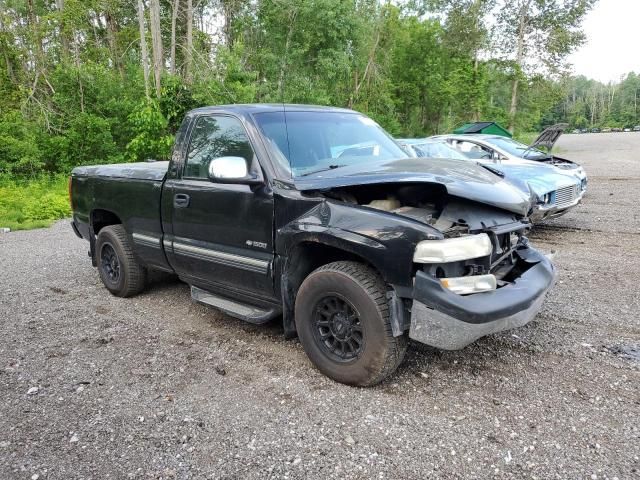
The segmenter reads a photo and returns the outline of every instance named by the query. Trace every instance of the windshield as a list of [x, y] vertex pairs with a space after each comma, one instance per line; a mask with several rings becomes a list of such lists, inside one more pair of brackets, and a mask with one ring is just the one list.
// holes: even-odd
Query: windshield
[[412, 145], [414, 149], [419, 157], [460, 159], [469, 160], [466, 156], [459, 151], [443, 142], [427, 142], [429, 143], [415, 144]]
[[277, 161], [295, 177], [349, 165], [364, 164], [371, 161], [404, 158], [409, 157], [380, 126], [367, 117], [356, 113], [313, 111], [295, 111], [291, 112], [279, 112], [260, 113], [253, 115], [259, 128], [267, 139]]
[[510, 154], [522, 158], [532, 159], [549, 157], [546, 153], [509, 138], [503, 137], [496, 137], [487, 139], [486, 141], [504, 150]]

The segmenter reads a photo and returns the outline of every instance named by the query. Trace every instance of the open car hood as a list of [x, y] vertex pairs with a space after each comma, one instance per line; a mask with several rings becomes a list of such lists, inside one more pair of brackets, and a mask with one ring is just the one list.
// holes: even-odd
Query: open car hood
[[560, 124], [556, 124], [546, 128], [536, 139], [530, 146], [533, 148], [544, 148], [548, 151], [551, 151], [556, 142], [561, 135], [568, 126], [565, 122]]
[[520, 190], [481, 166], [466, 160], [413, 158], [395, 160], [375, 161], [364, 164], [356, 164], [295, 178], [294, 183], [299, 191], [320, 190], [359, 185], [394, 183], [413, 183], [436, 184], [444, 186], [450, 195], [496, 207], [511, 212], [526, 216], [530, 208], [531, 202], [530, 195]]

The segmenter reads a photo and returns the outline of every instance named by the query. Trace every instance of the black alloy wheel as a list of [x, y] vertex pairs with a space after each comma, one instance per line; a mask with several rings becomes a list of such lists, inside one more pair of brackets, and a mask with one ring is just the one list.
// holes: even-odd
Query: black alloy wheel
[[369, 386], [377, 384], [393, 373], [404, 357], [408, 341], [406, 333], [395, 337], [391, 328], [389, 306], [387, 296], [387, 286], [379, 274], [369, 266], [354, 261], [338, 261], [319, 267], [307, 276], [298, 290], [295, 303], [295, 321], [298, 335], [305, 351], [311, 361], [322, 373], [339, 382], [359, 386]]
[[322, 298], [316, 305], [315, 312], [315, 333], [317, 341], [322, 345], [327, 353], [339, 361], [348, 361], [358, 357], [362, 351], [364, 344], [364, 336], [363, 327], [360, 321], [359, 314], [353, 305], [347, 300], [337, 294], [333, 294]]
[[145, 267], [140, 263], [135, 254], [128, 234], [121, 224], [103, 227], [99, 232], [96, 241], [96, 250], [98, 271], [101, 279], [106, 288], [114, 295], [121, 297], [129, 297], [141, 292], [145, 288], [147, 273]]
[[116, 285], [118, 284], [120, 277], [120, 263], [116, 253], [113, 247], [110, 243], [103, 243], [100, 254], [100, 267], [104, 276], [103, 278], [107, 279], [111, 284]]

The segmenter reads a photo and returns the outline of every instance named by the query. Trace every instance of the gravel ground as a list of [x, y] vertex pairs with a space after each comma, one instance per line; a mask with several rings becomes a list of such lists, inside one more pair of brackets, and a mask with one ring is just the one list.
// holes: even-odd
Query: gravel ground
[[309, 364], [298, 341], [285, 341], [277, 322], [262, 328], [248, 325], [191, 302], [187, 286], [161, 280], [135, 299], [112, 298], [102, 286], [86, 255], [87, 244], [74, 236], [66, 221], [44, 230], [0, 234], [0, 479], [213, 478], [620, 478], [640, 478], [640, 359], [637, 348], [640, 343], [639, 291], [640, 265], [640, 133], [566, 135], [558, 142], [561, 153], [586, 165], [591, 183], [583, 206], [531, 234], [531, 241], [544, 251], [555, 250], [561, 278], [536, 320], [522, 329], [488, 337], [461, 351], [448, 353], [413, 344], [396, 376], [372, 389], [349, 388], [326, 379]]

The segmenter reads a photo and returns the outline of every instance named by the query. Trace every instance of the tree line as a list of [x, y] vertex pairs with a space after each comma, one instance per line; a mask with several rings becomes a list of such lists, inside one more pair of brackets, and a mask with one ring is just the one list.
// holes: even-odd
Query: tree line
[[562, 86], [565, 93], [564, 99], [555, 106], [550, 118], [566, 121], [573, 128], [579, 128], [632, 127], [640, 125], [640, 75], [632, 72], [623, 76], [619, 82], [610, 82], [606, 84], [582, 76], [568, 77]]
[[447, 132], [464, 121], [485, 119], [497, 121], [518, 132], [535, 131], [552, 122], [567, 121], [577, 126], [599, 124], [614, 118], [616, 122], [637, 122], [638, 76], [631, 74], [621, 84], [604, 86], [583, 78], [568, 78], [567, 56], [585, 40], [580, 24], [596, 0], [272, 0], [0, 0], [0, 173], [25, 176], [69, 171], [74, 165], [166, 158], [184, 112], [196, 106], [247, 102], [304, 103], [346, 106], [368, 114], [394, 135], [417, 136]]

